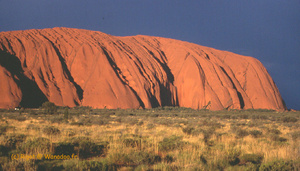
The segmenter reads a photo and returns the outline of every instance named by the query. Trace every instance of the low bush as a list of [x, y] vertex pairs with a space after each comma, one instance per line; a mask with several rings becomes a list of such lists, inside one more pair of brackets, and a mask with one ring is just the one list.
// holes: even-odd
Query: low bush
[[69, 155], [76, 154], [76, 153], [74, 149], [75, 145], [69, 142], [60, 142], [54, 145], [54, 154], [57, 155]]
[[60, 130], [57, 128], [53, 126], [47, 126], [43, 129], [43, 133], [49, 136], [58, 135], [60, 134]]
[[92, 125], [105, 125], [109, 124], [110, 120], [110, 118], [102, 117], [94, 117], [91, 122]]
[[207, 126], [212, 128], [215, 129], [223, 127], [223, 125], [217, 121], [215, 120], [211, 120], [210, 118], [206, 118], [208, 119], [203, 120], [201, 125], [203, 126]]
[[206, 170], [217, 171], [224, 171], [227, 166], [228, 168], [228, 161], [225, 160], [227, 159], [218, 159], [210, 163], [210, 166], [209, 164], [208, 169], [204, 169]]
[[71, 171], [75, 170], [82, 171], [88, 171], [86, 170], [93, 171], [117, 171], [117, 167], [115, 164], [111, 163], [106, 160], [85, 160], [81, 161], [75, 160], [67, 160], [60, 164], [63, 168], [63, 170]]
[[66, 129], [64, 132], [66, 136], [71, 137], [76, 135], [76, 132], [74, 130], [70, 129]]
[[135, 125], [139, 123], [139, 120], [137, 118], [129, 117], [122, 117], [121, 119], [121, 123], [123, 123], [131, 125]]
[[227, 150], [226, 153], [225, 158], [228, 163], [233, 166], [233, 165], [237, 165], [240, 161], [239, 157], [241, 153], [240, 149], [235, 148], [231, 148]]
[[142, 126], [144, 123], [144, 121], [140, 121], [136, 124], [139, 126]]
[[269, 117], [265, 115], [257, 114], [253, 114], [252, 116], [251, 114], [251, 119], [256, 120], [265, 120], [269, 119]]
[[184, 127], [186, 128], [182, 128], [182, 130], [185, 134], [189, 135], [193, 134], [191, 133], [196, 129], [192, 127]]
[[9, 151], [9, 150], [6, 146], [2, 145], [0, 145], [0, 157], [3, 156], [7, 156]]
[[206, 144], [210, 141], [209, 140], [214, 133], [215, 133], [215, 129], [211, 127], [210, 128], [202, 130], [201, 131], [203, 135], [203, 139]]
[[66, 121], [64, 117], [61, 115], [54, 115], [50, 117], [49, 120], [51, 123], [62, 123]]
[[0, 171], [5, 170], [1, 167], [4, 165], [8, 163], [9, 163], [10, 160], [9, 159], [11, 158], [7, 157], [3, 157], [5, 156], [1, 157], [0, 155]]
[[8, 126], [6, 125], [1, 125], [0, 128], [0, 136], [6, 133], [7, 129]]
[[271, 134], [276, 134], [277, 135], [281, 134], [281, 131], [275, 128], [271, 129], [267, 129], [267, 132]]
[[108, 158], [110, 161], [118, 166], [136, 166], [145, 164], [150, 165], [160, 162], [161, 162], [161, 157], [157, 155], [143, 151], [132, 151], [129, 153], [125, 153], [119, 152], [110, 154], [108, 157]]
[[133, 152], [128, 154], [129, 160], [130, 158], [131, 163], [128, 164], [132, 164], [137, 165], [145, 164], [152, 165], [156, 163], [161, 162], [161, 157], [157, 155], [154, 155], [154, 154], [143, 151], [139, 151], [137, 152]]
[[[107, 143], [97, 144], [93, 142], [88, 138], [84, 137], [77, 137], [72, 139], [71, 138], [70, 144], [67, 145], [69, 146], [74, 146], [74, 152], [79, 155], [80, 160], [81, 159], [85, 159], [91, 157], [99, 156], [104, 155], [105, 150], [107, 147]], [[71, 148], [73, 147], [69, 147]]]
[[45, 102], [42, 104], [42, 108], [44, 109], [45, 114], [53, 114], [57, 112], [57, 107], [54, 103], [50, 102]]
[[290, 161], [281, 160], [278, 160], [274, 161], [262, 164], [259, 169], [259, 171], [296, 171], [298, 170], [300, 166], [299, 163], [297, 163], [293, 161], [289, 160]]
[[240, 164], [245, 164], [249, 162], [255, 164], [261, 164], [263, 159], [264, 159], [264, 156], [261, 154], [245, 154], [241, 156], [240, 159]]
[[41, 137], [39, 137], [34, 139], [25, 141], [20, 147], [21, 152], [25, 154], [25, 153], [28, 154], [28, 153], [30, 154], [38, 152], [41, 153], [45, 153], [50, 151], [50, 148], [51, 144], [49, 139]]
[[25, 142], [26, 136], [27, 135], [21, 134], [11, 134], [9, 135], [4, 137], [4, 142], [5, 146], [9, 148], [10, 149], [16, 149], [16, 147], [20, 145], [24, 140]]
[[203, 154], [201, 154], [200, 157], [200, 162], [205, 165], [207, 165], [208, 161], [207, 162], [207, 157]]
[[165, 138], [162, 140], [164, 141], [160, 141], [158, 145], [160, 151], [165, 151], [163, 152], [171, 151], [177, 149], [181, 149], [188, 143], [183, 141], [182, 142], [182, 137], [177, 136], [173, 135], [171, 137]]
[[22, 122], [22, 121], [26, 121], [28, 119], [24, 116], [19, 114], [13, 113], [15, 114], [10, 114], [6, 116], [10, 119], [16, 120]]
[[37, 165], [37, 171], [60, 171], [64, 170], [64, 168], [61, 162], [61, 160], [38, 160], [34, 163]]
[[249, 134], [255, 138], [261, 137], [262, 136], [262, 132], [258, 130], [253, 130], [249, 131]]
[[169, 163], [171, 163], [175, 161], [175, 158], [172, 156], [168, 154], [164, 157], [164, 162]]
[[141, 139], [139, 138], [134, 138], [136, 139], [132, 138], [126, 138], [124, 139], [123, 139], [122, 143], [127, 147], [140, 147], [141, 145]]
[[[103, 161], [84, 161], [80, 162], [80, 165], [79, 163], [81, 169], [83, 170], [96, 171], [115, 171], [117, 170], [117, 166], [114, 164], [110, 163], [105, 160], [101, 160]], [[76, 166], [74, 169], [76, 170]], [[66, 168], [65, 168], [66, 170], [68, 169]]]
[[146, 128], [147, 126], [147, 129], [152, 129], [156, 126], [155, 125], [150, 123], [151, 124], [147, 124]]
[[238, 138], [242, 138], [249, 135], [249, 132], [247, 130], [238, 128], [235, 130], [236, 137]]
[[285, 116], [281, 118], [281, 121], [284, 122], [296, 122], [299, 120], [295, 117], [291, 116]]
[[32, 130], [39, 131], [40, 129], [40, 127], [33, 124], [28, 124], [26, 128], [26, 130]]
[[275, 134], [271, 134], [270, 137], [271, 140], [277, 142], [284, 142], [288, 141], [288, 139], [283, 137], [278, 136], [280, 135]]

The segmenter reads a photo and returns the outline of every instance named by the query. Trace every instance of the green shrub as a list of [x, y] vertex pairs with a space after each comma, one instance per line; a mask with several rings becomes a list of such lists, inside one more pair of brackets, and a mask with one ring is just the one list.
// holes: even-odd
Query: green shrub
[[296, 122], [299, 120], [295, 117], [289, 116], [283, 116], [285, 117], [281, 118], [281, 121], [284, 122]]
[[122, 117], [121, 122], [124, 123], [132, 125], [135, 125], [139, 123], [139, 120], [137, 118], [129, 117]]
[[279, 142], [284, 142], [288, 141], [288, 139], [283, 137], [278, 136], [280, 135], [275, 134], [271, 134], [270, 137], [272, 141]]
[[54, 154], [57, 155], [69, 155], [76, 154], [76, 153], [74, 149], [75, 145], [69, 142], [60, 142], [54, 145]]
[[0, 157], [3, 156], [7, 156], [9, 151], [9, 149], [3, 145], [0, 145]]
[[62, 161], [60, 160], [37, 160], [36, 163], [37, 167], [37, 171], [60, 171], [64, 170], [64, 168], [62, 164]]
[[60, 130], [57, 128], [53, 126], [47, 126], [43, 129], [43, 133], [49, 136], [58, 135], [60, 134]]
[[72, 137], [74, 138], [70, 138], [69, 141], [70, 142], [76, 145], [77, 147], [81, 141], [90, 141], [92, 140], [88, 137]]
[[238, 128], [235, 130], [236, 137], [238, 138], [242, 138], [249, 135], [249, 132], [247, 130]]
[[196, 129], [192, 127], [185, 127], [187, 128], [182, 128], [182, 130], [185, 134], [189, 135], [193, 134], [191, 133]]
[[[39, 114], [37, 112], [33, 110], [29, 110], [28, 112], [30, 116], [35, 116]], [[28, 109], [27, 108], [27, 110], [28, 110]]]
[[128, 154], [129, 157], [132, 163], [129, 164], [132, 164], [137, 165], [146, 164], [151, 165], [156, 163], [161, 162], [161, 157], [157, 155], [154, 155], [154, 154], [143, 151], [139, 151], [137, 152], [133, 152]]
[[26, 136], [27, 135], [21, 134], [11, 134], [9, 135], [4, 137], [4, 142], [5, 146], [9, 148], [10, 149], [16, 149], [16, 147], [20, 145], [24, 140], [25, 142]]
[[62, 123], [66, 121], [64, 117], [61, 115], [54, 115], [50, 117], [49, 120], [51, 123]]
[[44, 102], [42, 105], [42, 107], [44, 110], [46, 114], [53, 114], [57, 112], [57, 107], [54, 103], [50, 102]]
[[104, 145], [98, 145], [90, 141], [83, 141], [79, 143], [79, 148], [78, 146], [79, 152], [79, 158], [86, 158], [96, 156], [101, 156], [103, 154], [104, 150]]
[[1, 125], [0, 128], [0, 136], [6, 133], [7, 129], [8, 126], [6, 125]]
[[108, 162], [104, 160], [100, 161], [88, 161], [86, 160], [80, 163], [80, 168], [81, 170], [98, 171], [115, 171], [117, 170], [117, 166], [115, 164], [109, 163]]
[[107, 157], [111, 162], [116, 164], [117, 165], [121, 166], [125, 166], [131, 163], [130, 159], [128, 155], [129, 154], [118, 152], [114, 152], [116, 153], [110, 153], [108, 157]]
[[26, 130], [32, 130], [39, 131], [40, 129], [40, 127], [33, 124], [28, 124], [26, 128]]
[[182, 141], [182, 137], [177, 136], [173, 135], [171, 137], [165, 138], [164, 137], [163, 141], [160, 141], [158, 145], [160, 151], [166, 151], [164, 152], [171, 151], [177, 149], [181, 149], [183, 148], [185, 144], [187, 144], [186, 142]]
[[91, 124], [94, 125], [105, 125], [109, 124], [111, 118], [99, 117], [93, 117], [91, 121]]
[[69, 137], [75, 136], [76, 134], [76, 132], [74, 130], [70, 129], [66, 129], [65, 131], [65, 135]]
[[271, 129], [267, 129], [268, 133], [272, 134], [276, 134], [277, 135], [281, 134], [281, 131], [275, 128]]
[[202, 126], [207, 126], [213, 129], [221, 128], [223, 125], [217, 121], [216, 120], [212, 120], [209, 118], [206, 119], [202, 121]]
[[27, 117], [23, 116], [18, 116], [14, 119], [21, 122], [23, 121], [26, 121], [27, 119]]
[[0, 155], [0, 170], [1, 171], [4, 169], [1, 167], [2, 166], [7, 163], [9, 163], [10, 160], [9, 159], [11, 158], [7, 157], [1, 157]]
[[144, 171], [147, 170], [145, 171], [151, 170], [149, 166], [144, 164], [140, 164], [142, 165], [137, 165], [139, 166], [135, 167], [134, 171]]
[[261, 164], [264, 157], [262, 154], [244, 154], [244, 155], [240, 157], [241, 162], [239, 163], [244, 164], [250, 162], [254, 164]]
[[293, 161], [275, 160], [277, 161], [274, 161], [262, 164], [259, 169], [259, 171], [296, 171], [298, 170], [300, 166], [299, 163], [297, 163]]
[[5, 116], [8, 117], [10, 119], [16, 120], [19, 121], [24, 121], [28, 119], [24, 116], [22, 115], [21, 115], [18, 113], [19, 114], [15, 113], [11, 113], [11, 114]]
[[7, 170], [12, 171], [16, 171], [31, 170], [35, 170], [34, 161], [30, 160], [12, 160], [12, 161], [4, 163], [2, 166], [2, 169], [6, 171]]
[[69, 118], [69, 111], [67, 107], [64, 109], [64, 117], [62, 117], [66, 120], [70, 119]]
[[209, 142], [209, 140], [214, 133], [215, 131], [215, 129], [211, 127], [210, 128], [203, 130], [200, 131], [203, 133], [204, 138], [203, 138], [205, 143], [208, 144]]
[[249, 117], [249, 115], [247, 114], [240, 114], [239, 117], [241, 119], [248, 119]]
[[74, 145], [74, 149], [79, 156], [80, 159], [85, 159], [91, 157], [99, 156], [104, 155], [105, 150], [107, 147], [107, 143], [97, 144], [93, 142], [88, 138], [84, 137], [78, 137], [71, 140], [72, 145]]
[[139, 126], [141, 126], [145, 123], [143, 121], [139, 121], [137, 124]]
[[254, 119], [257, 120], [255, 119], [260, 120], [265, 120], [269, 119], [269, 117], [265, 115], [259, 114], [253, 114], [252, 116], [251, 114], [251, 119]]
[[147, 126], [147, 130], [148, 128], [149, 130], [154, 128], [156, 126], [153, 124], [147, 124], [146, 128]]
[[174, 157], [168, 154], [164, 157], [164, 162], [169, 163], [171, 163], [175, 161]]
[[228, 168], [228, 161], [225, 159], [216, 159], [218, 160], [214, 161], [209, 165], [207, 170], [216, 171], [224, 171], [227, 166]]
[[41, 137], [36, 138], [31, 140], [28, 140], [21, 144], [20, 149], [22, 152], [23, 153], [36, 153], [36, 151], [42, 152], [46, 152], [50, 151], [50, 145], [51, 147], [50, 141], [49, 139]]
[[258, 130], [253, 130], [249, 131], [249, 134], [255, 138], [261, 137], [262, 136], [262, 132]]
[[114, 163], [119, 166], [136, 166], [144, 164], [151, 165], [156, 163], [161, 162], [161, 157], [157, 155], [143, 151], [132, 151], [128, 153], [113, 153], [108, 156], [108, 160], [109, 158], [111, 162]]
[[233, 165], [237, 165], [240, 161], [239, 157], [241, 153], [240, 149], [235, 148], [231, 148], [227, 150], [226, 153], [225, 157], [226, 161], [228, 161], [229, 164], [233, 166]]
[[81, 122], [71, 122], [70, 125], [81, 126], [85, 125]]
[[126, 138], [124, 139], [123, 140], [123, 144], [127, 147], [140, 147], [141, 145], [141, 139], [139, 138], [140, 139]]

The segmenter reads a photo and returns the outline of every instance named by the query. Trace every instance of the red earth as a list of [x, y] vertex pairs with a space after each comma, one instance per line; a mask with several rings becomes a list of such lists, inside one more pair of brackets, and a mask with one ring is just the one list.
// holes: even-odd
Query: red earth
[[286, 108], [282, 98], [274, 82], [263, 65], [257, 59], [178, 40], [148, 36], [134, 36], [122, 37], [112, 36], [101, 32], [78, 29], [64, 28], [54, 28], [50, 29], [0, 32], [0, 108], [13, 108], [17, 106], [30, 107], [37, 107], [46, 101], [50, 101], [60, 106], [90, 106], [94, 108], [151, 108], [161, 106], [177, 106], [198, 109], [206, 108], [210, 110], [259, 108], [281, 110]]

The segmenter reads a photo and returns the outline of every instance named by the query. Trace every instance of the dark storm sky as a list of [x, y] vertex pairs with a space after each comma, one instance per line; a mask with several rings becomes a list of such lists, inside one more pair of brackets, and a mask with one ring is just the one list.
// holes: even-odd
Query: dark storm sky
[[300, 77], [300, 0], [187, 0], [70, 0], [0, 0], [0, 31], [4, 31], [61, 27], [79, 28], [100, 31], [113, 35], [120, 36], [136, 35], [138, 34], [173, 38], [240, 54], [254, 57], [260, 60], [268, 70], [279, 89], [288, 107], [300, 110], [300, 91], [299, 93]]

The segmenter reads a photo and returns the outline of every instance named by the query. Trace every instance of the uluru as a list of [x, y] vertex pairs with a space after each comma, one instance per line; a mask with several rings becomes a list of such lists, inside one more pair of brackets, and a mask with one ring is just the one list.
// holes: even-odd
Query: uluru
[[261, 62], [252, 57], [244, 56], [191, 43], [167, 38], [140, 35], [124, 37], [114, 36], [97, 31], [67, 28], [54, 28], [48, 29], [0, 32], [0, 108], [13, 108], [18, 106], [32, 108], [41, 106], [42, 102], [49, 101], [59, 106], [89, 106], [95, 108], [151, 108], [163, 106], [176, 106], [197, 109], [207, 108], [212, 110], [233, 109], [267, 109], [282, 110], [286, 107], [278, 89], [273, 80]]

